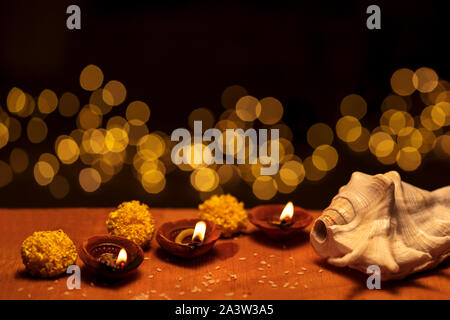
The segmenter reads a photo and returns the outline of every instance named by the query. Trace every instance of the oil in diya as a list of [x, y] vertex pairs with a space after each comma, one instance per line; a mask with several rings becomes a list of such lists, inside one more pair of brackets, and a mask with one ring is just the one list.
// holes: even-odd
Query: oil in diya
[[307, 226], [312, 222], [313, 218], [307, 211], [299, 207], [295, 207], [292, 202], [288, 202], [285, 206], [279, 205], [267, 205], [254, 207], [249, 214], [249, 221], [271, 238], [277, 240], [281, 240], [290, 238], [300, 233]]
[[157, 233], [156, 239], [162, 249], [176, 256], [184, 258], [194, 258], [204, 254], [213, 248], [214, 244], [220, 236], [221, 232], [213, 222], [194, 219], [189, 220], [182, 220], [166, 223], [161, 226]]

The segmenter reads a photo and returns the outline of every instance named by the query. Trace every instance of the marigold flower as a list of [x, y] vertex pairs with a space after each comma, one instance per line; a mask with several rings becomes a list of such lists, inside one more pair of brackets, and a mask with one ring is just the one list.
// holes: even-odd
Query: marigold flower
[[200, 211], [199, 215], [200, 219], [208, 220], [213, 222], [221, 228], [224, 237], [229, 237], [246, 229], [248, 221], [248, 217], [243, 202], [239, 202], [235, 197], [229, 194], [219, 196], [215, 195], [198, 206]]
[[144, 248], [148, 247], [155, 231], [155, 224], [154, 219], [149, 210], [149, 208], [146, 204], [142, 204], [138, 201], [131, 201], [125, 202], [119, 205], [117, 209], [109, 214], [109, 218], [106, 222], [108, 232], [112, 235], [121, 236], [133, 241], [137, 244]]
[[43, 278], [54, 277], [66, 272], [68, 266], [75, 264], [77, 257], [76, 247], [70, 238], [61, 230], [57, 230], [55, 231], [43, 231], [35, 232], [23, 241], [21, 248], [21, 253], [22, 259], [28, 273], [34, 276], [43, 277]]

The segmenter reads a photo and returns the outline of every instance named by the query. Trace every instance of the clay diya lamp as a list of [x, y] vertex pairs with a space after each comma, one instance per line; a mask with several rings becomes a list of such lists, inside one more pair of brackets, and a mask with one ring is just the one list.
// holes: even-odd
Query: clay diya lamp
[[176, 256], [184, 258], [194, 258], [203, 255], [212, 249], [215, 243], [221, 237], [221, 231], [213, 222], [196, 219], [192, 219], [188, 220], [180, 220], [173, 222], [168, 222], [162, 225], [157, 232], [156, 239], [162, 249]]
[[122, 237], [109, 235], [93, 236], [82, 243], [78, 250], [80, 257], [88, 269], [92, 272], [108, 278], [120, 279], [128, 276], [136, 270], [143, 261], [144, 255], [141, 247], [132, 241]]
[[307, 211], [299, 207], [294, 207], [293, 203], [289, 202], [286, 206], [280, 205], [267, 205], [254, 207], [249, 214], [249, 221], [271, 238], [277, 240], [281, 240], [290, 238], [301, 232], [307, 226], [312, 222], [313, 218]]

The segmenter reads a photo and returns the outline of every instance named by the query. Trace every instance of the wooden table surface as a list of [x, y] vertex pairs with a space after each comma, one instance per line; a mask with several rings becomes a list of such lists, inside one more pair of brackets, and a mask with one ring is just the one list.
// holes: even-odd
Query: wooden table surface
[[[314, 251], [309, 243], [309, 228], [295, 240], [283, 244], [271, 241], [252, 226], [242, 235], [233, 239], [219, 240], [211, 253], [194, 260], [184, 260], [165, 254], [153, 238], [151, 248], [144, 253], [146, 258], [133, 277], [114, 283], [99, 282], [85, 267], [81, 268], [82, 284], [80, 290], [68, 290], [66, 286], [67, 275], [56, 279], [45, 280], [32, 278], [27, 275], [21, 260], [20, 247], [23, 240], [35, 231], [63, 229], [77, 246], [84, 240], [93, 235], [106, 233], [105, 222], [110, 209], [67, 208], [63, 209], [0, 209], [0, 299], [191, 299], [375, 299], [450, 299], [450, 264], [447, 260], [436, 269], [419, 274], [402, 281], [382, 283], [382, 290], [367, 290], [366, 285], [367, 275], [347, 268], [338, 268], [327, 265]], [[166, 221], [197, 217], [196, 209], [155, 209], [151, 210], [157, 222], [157, 228]], [[78, 257], [77, 264], [83, 267], [83, 263]], [[314, 217], [320, 213], [312, 211]]]

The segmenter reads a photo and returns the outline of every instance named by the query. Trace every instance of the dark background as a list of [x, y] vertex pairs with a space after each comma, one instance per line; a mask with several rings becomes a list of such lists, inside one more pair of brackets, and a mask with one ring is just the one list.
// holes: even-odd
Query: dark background
[[[348, 93], [358, 93], [368, 101], [369, 112], [362, 124], [374, 129], [380, 116], [380, 103], [390, 92], [389, 79], [395, 70], [404, 67], [414, 70], [423, 66], [431, 67], [444, 79], [450, 79], [448, 64], [449, 58], [447, 47], [449, 31], [445, 1], [334, 1], [222, 1], [127, 1], [0, 1], [0, 105], [6, 108], [6, 95], [13, 86], [17, 86], [36, 96], [46, 87], [60, 95], [67, 90], [76, 93], [83, 105], [90, 95], [79, 87], [79, 74], [87, 64], [96, 64], [103, 70], [106, 80], [118, 79], [127, 86], [127, 101], [139, 99], [149, 103], [152, 113], [148, 126], [150, 131], [161, 130], [169, 134], [176, 128], [187, 127], [187, 117], [194, 108], [209, 107], [217, 116], [224, 110], [219, 101], [223, 90], [230, 85], [238, 84], [244, 86], [250, 94], [259, 97], [274, 96], [283, 103], [285, 110], [283, 120], [293, 131], [296, 154], [305, 159], [312, 151], [306, 142], [305, 134], [310, 125], [320, 121], [333, 127], [339, 117], [339, 103]], [[178, 170], [168, 175], [166, 188], [158, 195], [147, 194], [132, 175], [128, 167], [93, 194], [85, 193], [77, 183], [77, 174], [83, 166], [79, 163], [69, 166], [62, 166], [61, 173], [68, 178], [71, 186], [70, 194], [62, 200], [53, 199], [47, 188], [38, 186], [33, 178], [32, 165], [23, 173], [15, 176], [13, 182], [0, 190], [0, 207], [113, 206], [124, 200], [139, 199], [153, 206], [174, 207], [182, 206], [195, 207], [199, 201], [198, 194], [189, 184], [189, 173]], [[317, 184], [305, 180], [291, 195], [277, 195], [271, 202], [283, 203], [289, 200], [308, 208], [324, 208], [341, 185], [347, 182], [351, 173], [356, 170], [372, 173], [384, 172], [398, 167], [381, 165], [370, 153], [356, 154], [335, 138], [334, 146], [339, 150], [339, 165]], [[33, 165], [42, 152], [52, 152], [55, 138], [76, 128], [74, 118], [64, 118], [55, 112], [46, 118], [50, 134], [43, 143], [36, 145], [29, 143], [23, 131], [26, 123], [22, 118], [22, 136], [19, 141], [0, 149], [0, 160], [8, 161], [10, 150], [16, 146], [26, 149]], [[428, 190], [449, 184], [449, 163], [427, 156], [418, 170], [409, 173], [400, 171], [405, 180]], [[71, 3], [81, 6], [82, 30], [66, 30], [66, 9]], [[366, 7], [374, 3], [381, 7], [382, 30], [366, 29]], [[239, 187], [229, 191], [251, 206], [261, 203], [243, 181]], [[114, 111], [107, 115], [124, 114], [123, 109]]]

